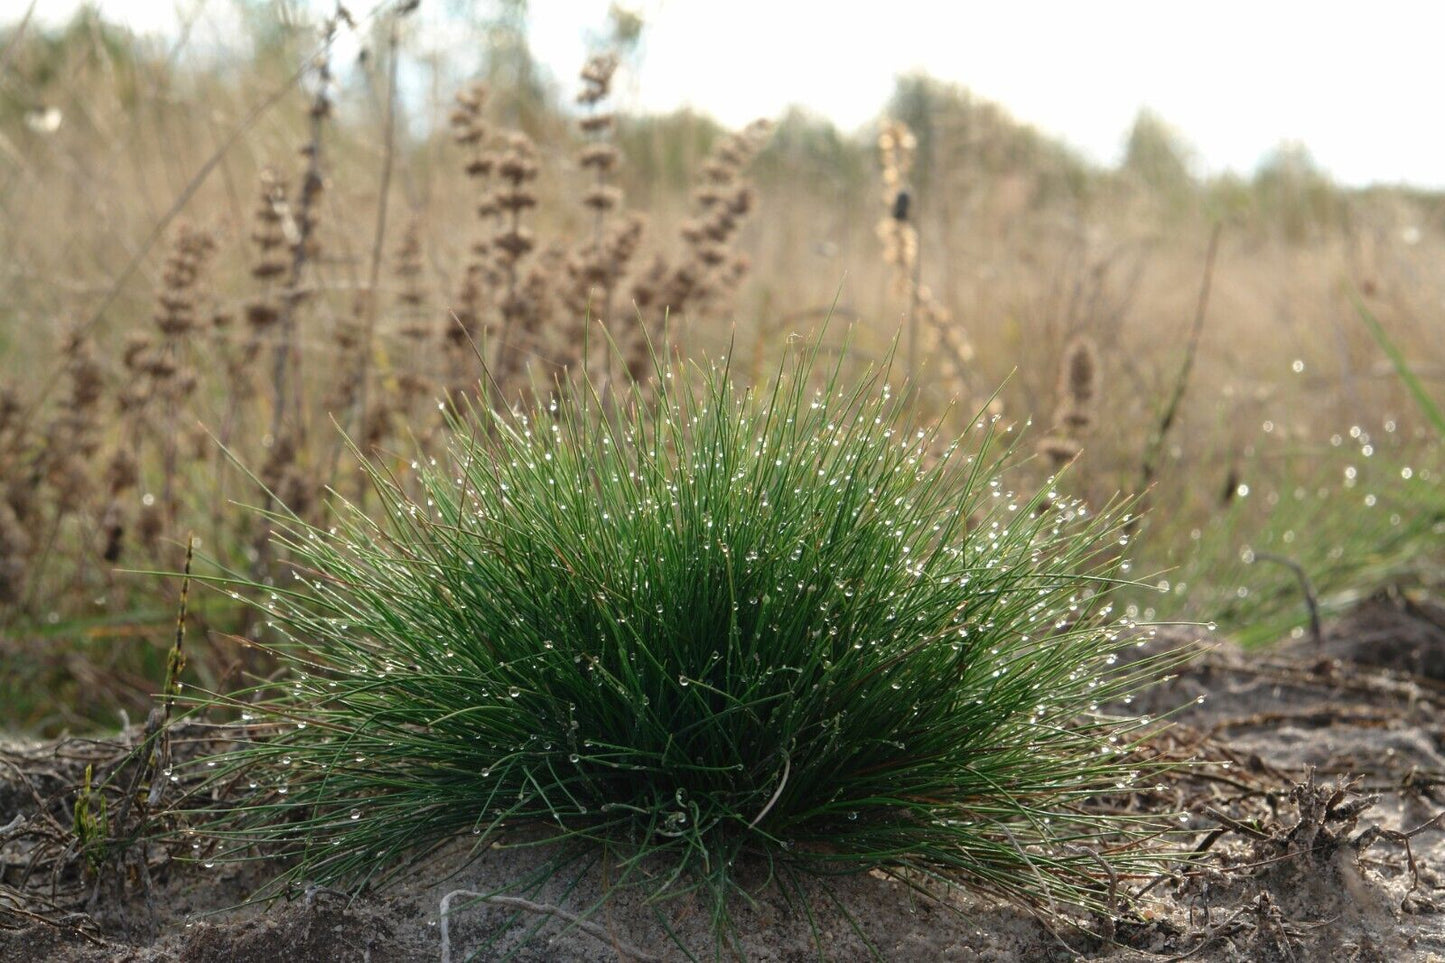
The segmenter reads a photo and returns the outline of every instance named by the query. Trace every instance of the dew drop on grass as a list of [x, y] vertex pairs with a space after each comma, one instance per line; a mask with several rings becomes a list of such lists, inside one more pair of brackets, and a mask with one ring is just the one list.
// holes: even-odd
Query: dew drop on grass
[[361, 812], [357, 809], [353, 809], [349, 814], [349, 819], [354, 821], [359, 820], [361, 816]]

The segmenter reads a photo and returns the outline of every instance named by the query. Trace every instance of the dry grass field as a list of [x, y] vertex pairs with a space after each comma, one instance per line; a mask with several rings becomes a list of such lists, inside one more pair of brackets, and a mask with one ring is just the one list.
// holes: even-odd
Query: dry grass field
[[[1435, 434], [1359, 314], [1371, 311], [1435, 397], [1445, 370], [1438, 320], [1445, 303], [1445, 201], [1401, 190], [1336, 189], [1288, 150], [1251, 180], [1193, 181], [1166, 126], [1141, 116], [1120, 169], [1095, 169], [971, 95], [919, 76], [900, 79], [889, 119], [853, 135], [799, 112], [732, 133], [701, 117], [614, 115], [606, 55], [557, 90], [537, 81], [530, 61], [492, 57], [492, 82], [451, 76], [410, 42], [406, 17], [368, 21], [363, 63], [330, 64], [325, 35], [348, 24], [280, 24], [257, 13], [250, 42], [218, 56], [191, 56], [83, 17], [61, 32], [8, 27], [0, 134], [4, 283], [0, 294], [1, 632], [20, 670], [4, 682], [11, 724], [50, 729], [79, 722], [73, 697], [33, 700], [35, 693], [107, 692], [82, 710], [97, 721], [141, 708], [164, 651], [172, 588], [130, 570], [177, 570], [188, 532], [217, 565], [263, 567], [265, 523], [235, 504], [267, 504], [260, 482], [298, 512], [323, 513], [323, 491], [358, 492], [347, 436], [368, 456], [401, 465], [439, 429], [438, 398], [488, 385], [492, 403], [514, 402], [588, 366], [606, 381], [647, 370], [647, 348], [701, 359], [732, 350], [734, 371], [758, 383], [798, 339], [852, 340], [851, 362], [882, 359], [892, 340], [921, 407], [964, 423], [985, 404], [1041, 455], [1022, 470], [1044, 473], [1075, 459], [1064, 485], [1098, 503], [1117, 493], [1148, 491], [1131, 571], [1169, 581], [1178, 598], [1140, 602], [1158, 616], [1245, 623], [1267, 614], [1263, 639], [1305, 616], [1288, 571], [1240, 570], [1237, 557], [1256, 543], [1300, 562], [1331, 594], [1361, 570], [1422, 561], [1409, 547], [1439, 503]], [[1077, 405], [1061, 372], [1076, 349], [1093, 360]], [[200, 603], [207, 632], [240, 628], [222, 597]], [[1228, 597], [1257, 580], [1267, 612]], [[506, 22], [478, 30], [478, 49], [507, 36]], [[1396, 510], [1358, 512], [1371, 490]], [[206, 655], [212, 682], [229, 658]], [[909, 195], [904, 220], [892, 218], [898, 193]]]

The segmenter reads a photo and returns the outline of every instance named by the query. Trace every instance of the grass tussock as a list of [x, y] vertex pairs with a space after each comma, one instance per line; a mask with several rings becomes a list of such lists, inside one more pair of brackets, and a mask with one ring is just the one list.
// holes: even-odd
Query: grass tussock
[[661, 895], [702, 887], [723, 930], [743, 863], [759, 859], [782, 877], [879, 869], [933, 875], [1039, 907], [1102, 908], [1099, 871], [1127, 875], [1148, 865], [1161, 816], [1103, 809], [1098, 797], [1149, 777], [1135, 744], [1150, 722], [1099, 713], [1164, 670], [1156, 660], [1115, 671], [1116, 651], [1138, 635], [1107, 599], [1122, 515], [1094, 512], [1049, 490], [1019, 494], [1005, 488], [1009, 459], [985, 418], [961, 438], [915, 422], [881, 370], [852, 383], [836, 369], [817, 379], [814, 351], [804, 350], [768, 391], [737, 391], [724, 368], [671, 365], [659, 373], [657, 405], [632, 404], [608, 417], [596, 392], [566, 391], [552, 407], [516, 414], [475, 408], [460, 420], [448, 459], [416, 462], [405, 480], [372, 473], [382, 513], [341, 506], [334, 529], [278, 518], [296, 577], [260, 598], [285, 674], [242, 693], [202, 698], [202, 709], [239, 708], [231, 751], [200, 761], [213, 785], [250, 785], [186, 824], [225, 857], [284, 856], [286, 878], [354, 886], [383, 879], [411, 856], [469, 832], [482, 848], [521, 823], [609, 852], [617, 880]]

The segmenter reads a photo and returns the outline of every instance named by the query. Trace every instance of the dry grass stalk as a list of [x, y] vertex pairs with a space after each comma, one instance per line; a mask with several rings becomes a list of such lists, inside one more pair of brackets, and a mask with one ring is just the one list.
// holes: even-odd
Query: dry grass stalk
[[1082, 335], [1077, 337], [1067, 346], [1061, 359], [1058, 390], [1058, 400], [1052, 431], [1039, 443], [1038, 452], [1049, 461], [1050, 471], [1056, 473], [1081, 453], [1083, 441], [1094, 424], [1100, 388], [1101, 360], [1097, 347], [1089, 337]]
[[[644, 317], [646, 339], [657, 345], [662, 342], [664, 320], [671, 315], [690, 317], [694, 320], [720, 316], [727, 308], [732, 295], [750, 268], [747, 257], [734, 249], [737, 233], [757, 202], [754, 190], [744, 177], [747, 168], [772, 136], [773, 123], [760, 119], [723, 139], [702, 167], [702, 181], [692, 194], [693, 214], [679, 229], [684, 255], [675, 263], [657, 255], [632, 286], [633, 301]], [[627, 366], [634, 377], [642, 379], [652, 365], [645, 353], [634, 350], [628, 353]], [[645, 341], [636, 344], [645, 349]]]
[[496, 331], [488, 309], [495, 300], [501, 281], [500, 267], [494, 255], [493, 237], [501, 228], [503, 223], [493, 184], [499, 156], [490, 142], [492, 131], [483, 114], [488, 94], [485, 84], [477, 83], [457, 94], [455, 106], [450, 116], [453, 139], [465, 152], [463, 168], [477, 198], [475, 213], [485, 229], [473, 241], [458, 292], [444, 318], [441, 332], [446, 371], [448, 397], [458, 402], [464, 396], [476, 397], [475, 387], [478, 383], [477, 354], [493, 341]]
[[[326, 185], [322, 157], [322, 143], [326, 123], [332, 114], [332, 77], [328, 52], [339, 27], [350, 22], [350, 16], [340, 4], [323, 25], [323, 43], [315, 62], [315, 86], [308, 111], [309, 136], [299, 151], [304, 160], [299, 187], [288, 206], [284, 190], [271, 198], [269, 219], [276, 222], [285, 239], [287, 254], [273, 325], [271, 378], [272, 412], [270, 431], [262, 440], [267, 452], [259, 477], [265, 487], [267, 509], [273, 497], [301, 516], [310, 508], [317, 480], [309, 479], [300, 462], [306, 449], [302, 394], [303, 385], [298, 330], [300, 309], [314, 293], [304, 280], [320, 249], [316, 232], [319, 221], [319, 202]], [[268, 559], [270, 524], [262, 522], [256, 536], [255, 555], [258, 572]]]
[[533, 185], [539, 170], [536, 148], [529, 137], [517, 130], [508, 134], [496, 160], [495, 172], [499, 183], [492, 194], [492, 202], [499, 215], [500, 224], [491, 238], [491, 252], [500, 276], [498, 311], [501, 319], [492, 373], [505, 395], [512, 396], [524, 385], [528, 359], [528, 341], [539, 326], [541, 313], [534, 286], [525, 284], [524, 262], [536, 246], [535, 234], [523, 224], [524, 213], [538, 204]]
[[150, 397], [162, 405], [159, 445], [162, 455], [162, 492], [159, 506], [144, 506], [159, 509], [165, 527], [173, 528], [178, 512], [177, 477], [181, 435], [180, 413], [197, 389], [198, 379], [195, 369], [186, 363], [192, 337], [198, 327], [202, 273], [216, 245], [212, 234], [182, 222], [164, 271], [155, 321], [160, 337], [152, 361], [150, 373]]
[[0, 389], [0, 475], [5, 481], [0, 486], [0, 605], [8, 605], [20, 600], [31, 550], [33, 546], [31, 537], [21, 518], [30, 486], [25, 483], [22, 456], [26, 443], [26, 433], [23, 415], [25, 408], [15, 391], [8, 386]]
[[260, 288], [246, 307], [246, 318], [252, 332], [246, 352], [247, 358], [255, 358], [262, 345], [273, 341], [275, 326], [282, 316], [279, 304], [279, 280], [287, 271], [286, 251], [289, 239], [297, 235], [287, 196], [287, 186], [275, 171], [268, 168], [260, 172], [260, 194], [254, 214], [255, 223], [251, 236], [257, 250], [257, 257], [249, 272]]
[[31, 538], [8, 501], [0, 501], [0, 604], [9, 605], [19, 601], [22, 596], [26, 573], [29, 567], [28, 560], [33, 546]]
[[[366, 335], [372, 291], [359, 291], [353, 301], [350, 314], [338, 320], [332, 332], [335, 365], [337, 373], [324, 400], [325, 410], [349, 429], [357, 409], [366, 404], [362, 388], [368, 376], [367, 352], [369, 347]], [[331, 462], [333, 469], [340, 456], [340, 446], [333, 449]], [[369, 445], [364, 449], [370, 451], [374, 446]]]
[[65, 379], [68, 390], [55, 417], [45, 435], [45, 445], [42, 456], [46, 476], [59, 516], [72, 513], [84, 505], [91, 490], [93, 474], [89, 464], [100, 444], [100, 403], [103, 392], [103, 380], [100, 366], [95, 359], [92, 342], [84, 335], [74, 333], [66, 337], [62, 351], [65, 361]]
[[917, 141], [911, 130], [901, 122], [890, 120], [885, 122], [877, 138], [884, 187], [883, 200], [887, 214], [879, 221], [876, 230], [882, 245], [884, 263], [892, 269], [892, 293], [899, 299], [912, 306], [916, 285], [916, 270], [919, 258], [918, 234], [909, 217], [912, 196], [908, 189], [909, 178], [916, 157]]
[[[567, 312], [559, 362], [564, 365], [581, 360], [601, 381], [610, 381], [611, 353], [604, 337], [589, 338], [588, 325], [594, 318], [610, 329], [616, 326], [614, 295], [640, 243], [644, 225], [640, 217], [631, 213], [619, 221], [608, 217], [622, 205], [622, 191], [611, 183], [621, 155], [612, 141], [616, 126], [615, 115], [602, 106], [611, 94], [611, 84], [619, 62], [614, 54], [600, 54], [589, 58], [581, 73], [584, 87], [575, 100], [587, 111], [577, 124], [586, 141], [578, 157], [580, 167], [593, 178], [583, 193], [583, 203], [592, 215], [591, 237], [575, 247], [564, 265], [566, 284], [563, 305]], [[589, 344], [588, 357], [582, 358], [583, 344]]]
[[432, 329], [427, 320], [427, 296], [421, 284], [424, 272], [419, 223], [413, 218], [405, 230], [395, 256], [394, 273], [399, 283], [396, 310], [399, 321], [398, 334], [402, 340], [404, 356], [396, 376], [397, 406], [408, 421], [420, 425], [419, 409], [421, 404], [437, 392], [436, 380], [428, 373], [431, 369], [429, 353]]
[[318, 87], [310, 109], [311, 137], [301, 150], [305, 163], [296, 199], [293, 224], [295, 233], [290, 245], [290, 261], [281, 300], [276, 339], [273, 346], [272, 383], [274, 404], [271, 435], [278, 439], [284, 430], [289, 407], [295, 422], [290, 429], [299, 433], [302, 429], [300, 402], [300, 360], [297, 332], [299, 307], [312, 294], [304, 285], [306, 268], [320, 250], [315, 233], [319, 217], [319, 200], [325, 184], [321, 161], [321, 140], [325, 120], [330, 116], [331, 107], [329, 91], [330, 77], [328, 62], [323, 56], [318, 67]]
[[915, 204], [908, 185], [917, 150], [917, 139], [908, 126], [894, 119], [884, 123], [877, 140], [884, 184], [883, 199], [887, 213], [876, 226], [884, 263], [892, 269], [891, 292], [905, 304], [908, 329], [908, 364], [911, 377], [919, 377], [920, 323], [933, 333], [954, 376], [954, 391], [968, 391], [972, 380], [970, 364], [974, 357], [974, 349], [963, 328], [927, 285], [921, 282], [920, 252], [918, 231], [912, 219]]
[[94, 488], [92, 463], [101, 441], [100, 403], [103, 396], [102, 372], [89, 337], [78, 330], [66, 335], [61, 348], [64, 395], [54, 416], [36, 430], [26, 424], [27, 410], [13, 391], [0, 391], [0, 532], [0, 602], [14, 606], [0, 625], [27, 608], [41, 587], [41, 572], [50, 560], [64, 521], [86, 509]]

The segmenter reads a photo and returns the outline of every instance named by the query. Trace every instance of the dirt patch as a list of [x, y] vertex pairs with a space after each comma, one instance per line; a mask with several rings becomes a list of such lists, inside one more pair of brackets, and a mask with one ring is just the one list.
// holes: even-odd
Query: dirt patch
[[427, 862], [424, 870], [383, 893], [354, 899], [314, 887], [267, 906], [238, 907], [266, 878], [266, 866], [205, 868], [152, 850], [107, 892], [86, 885], [66, 840], [83, 769], [115, 746], [77, 740], [0, 749], [0, 958], [9, 961], [358, 961], [445, 960], [596, 961], [685, 958], [676, 941], [703, 959], [719, 955], [766, 961], [829, 959], [1004, 961], [1445, 961], [1445, 797], [1445, 610], [1398, 592], [1375, 597], [1326, 630], [1321, 644], [1303, 639], [1261, 655], [1222, 645], [1122, 710], [1158, 714], [1184, 705], [1154, 749], [1182, 764], [1168, 779], [1107, 802], [1183, 812], [1193, 843], [1192, 856], [1163, 866], [1155, 879], [1111, 881], [1118, 908], [1112, 919], [1082, 918], [1051, 926], [1019, 908], [914, 882], [863, 874], [794, 892], [762, 887], [752, 903], [737, 907], [735, 945], [716, 947], [709, 907], [685, 897], [650, 906], [624, 890], [590, 914], [604, 887], [600, 868], [560, 875], [520, 897], [480, 898], [530, 874], [551, 854], [546, 848], [489, 848], [477, 853], [463, 841]]

